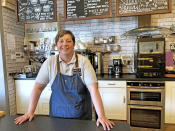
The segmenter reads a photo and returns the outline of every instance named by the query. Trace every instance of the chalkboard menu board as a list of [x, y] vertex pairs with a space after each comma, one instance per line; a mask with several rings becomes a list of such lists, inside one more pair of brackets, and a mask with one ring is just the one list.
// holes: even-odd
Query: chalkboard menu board
[[70, 20], [74, 20], [89, 19], [103, 18], [112, 17], [112, 1], [110, 0], [64, 0], [64, 17], [66, 21]]
[[117, 16], [131, 16], [138, 15], [151, 14], [162, 13], [166, 13], [171, 12], [171, 2], [172, 4], [171, 0], [116, 0], [116, 6]]
[[16, 13], [17, 19], [17, 23], [23, 23], [21, 24], [30, 23], [45, 22], [56, 21], [57, 12], [56, 11], [56, 0], [17, 0]]

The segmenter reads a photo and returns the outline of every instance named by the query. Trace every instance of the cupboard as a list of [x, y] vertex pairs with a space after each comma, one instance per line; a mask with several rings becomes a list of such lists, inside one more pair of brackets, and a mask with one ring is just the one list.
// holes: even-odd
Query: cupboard
[[126, 81], [112, 81], [100, 80], [99, 82], [98, 80], [99, 91], [103, 102], [105, 113], [108, 119], [125, 120], [126, 120], [127, 105], [126, 104]]
[[165, 84], [165, 123], [175, 123], [175, 94], [174, 96], [175, 92], [175, 81], [166, 81]]
[[[17, 110], [17, 114], [23, 114], [27, 112], [29, 103], [30, 95], [34, 86], [35, 80], [15, 80], [16, 92], [16, 100]], [[51, 92], [51, 90], [50, 85], [47, 85], [43, 91], [38, 102], [38, 104], [35, 111], [35, 114], [48, 115], [49, 113], [49, 103]]]

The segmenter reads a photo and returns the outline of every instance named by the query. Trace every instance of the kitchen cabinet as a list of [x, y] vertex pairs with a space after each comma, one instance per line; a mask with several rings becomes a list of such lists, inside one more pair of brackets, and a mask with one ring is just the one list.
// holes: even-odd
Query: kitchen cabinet
[[[35, 80], [15, 80], [16, 92], [16, 100], [17, 110], [17, 114], [23, 114], [27, 112], [29, 103], [30, 95], [34, 86]], [[50, 85], [47, 85], [43, 91], [38, 102], [38, 104], [35, 111], [35, 114], [48, 115], [49, 113], [49, 103], [51, 92]]]
[[175, 92], [175, 81], [166, 81], [165, 84], [165, 123], [175, 123], [175, 94], [174, 96]]
[[[106, 81], [100, 80], [99, 82], [98, 80], [100, 95], [101, 95], [104, 106], [106, 116], [110, 119], [126, 120], [126, 81]], [[35, 81], [36, 80], [15, 80], [16, 90], [16, 98], [17, 110], [17, 114], [22, 114], [26, 113], [28, 108], [30, 95], [32, 91]], [[36, 107], [35, 114], [45, 115], [48, 115], [49, 113], [49, 103], [51, 92], [51, 90], [50, 85], [47, 85], [45, 89], [43, 91], [38, 102], [37, 109]]]
[[98, 81], [99, 91], [103, 102], [105, 113], [108, 119], [125, 120], [126, 120], [126, 114], [127, 110], [126, 101], [126, 81], [112, 81], [100, 80]]
[[51, 89], [50, 85], [47, 85], [43, 91], [40, 97], [38, 107], [38, 111], [39, 113], [37, 114], [48, 115], [49, 115], [49, 104], [51, 93]]

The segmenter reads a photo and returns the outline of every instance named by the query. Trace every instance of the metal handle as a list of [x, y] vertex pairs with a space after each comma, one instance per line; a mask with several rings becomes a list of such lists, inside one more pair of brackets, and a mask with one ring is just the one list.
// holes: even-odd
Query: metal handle
[[108, 85], [115, 85], [117, 84], [112, 84], [111, 82], [111, 84], [109, 83]]
[[125, 103], [125, 96], [123, 96], [123, 103]]

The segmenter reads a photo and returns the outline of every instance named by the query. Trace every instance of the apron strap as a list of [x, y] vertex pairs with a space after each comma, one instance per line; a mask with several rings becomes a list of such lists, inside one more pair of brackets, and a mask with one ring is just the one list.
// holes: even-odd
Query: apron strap
[[57, 55], [57, 72], [60, 72], [60, 66], [59, 59], [59, 55]]
[[[60, 68], [59, 55], [57, 55], [57, 72], [60, 72]], [[75, 67], [76, 65], [76, 72], [79, 72], [78, 67], [78, 56], [79, 55], [75, 54], [76, 58]]]
[[78, 56], [79, 55], [75, 54], [76, 58], [76, 62], [75, 63], [76, 69], [78, 69]]

